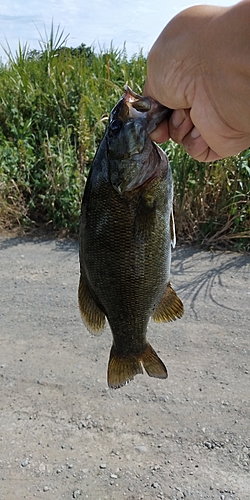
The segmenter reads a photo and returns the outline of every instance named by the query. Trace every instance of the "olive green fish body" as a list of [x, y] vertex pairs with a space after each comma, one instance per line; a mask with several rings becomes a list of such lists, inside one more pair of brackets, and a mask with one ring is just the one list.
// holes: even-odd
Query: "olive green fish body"
[[[80, 229], [80, 262], [81, 274], [79, 288], [79, 306], [86, 325], [91, 331], [98, 333], [102, 331], [106, 317], [110, 325], [113, 336], [113, 346], [111, 350], [108, 372], [108, 382], [111, 387], [120, 387], [130, 380], [138, 373], [142, 373], [142, 364], [150, 376], [167, 378], [167, 371], [164, 365], [146, 339], [147, 325], [151, 315], [158, 321], [168, 321], [181, 316], [183, 311], [182, 304], [169, 283], [171, 252], [171, 242], [174, 233], [172, 214], [173, 189], [170, 165], [164, 152], [149, 139], [147, 121], [149, 111], [137, 111], [135, 117], [124, 117], [127, 105], [126, 98], [120, 101], [121, 110], [118, 119], [116, 107], [111, 114], [110, 124], [94, 160], [88, 179], [83, 199]], [[130, 125], [126, 131], [126, 123]]]

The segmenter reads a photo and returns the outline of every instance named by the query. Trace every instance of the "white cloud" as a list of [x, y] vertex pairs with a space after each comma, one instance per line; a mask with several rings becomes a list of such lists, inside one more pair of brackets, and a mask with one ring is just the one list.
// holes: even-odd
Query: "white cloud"
[[[77, 46], [83, 43], [90, 46], [94, 43], [96, 47], [105, 45], [108, 49], [112, 40], [114, 48], [122, 48], [125, 41], [129, 56], [135, 53], [143, 47], [145, 55], [167, 22], [178, 12], [191, 5], [190, 0], [176, 0], [170, 3], [165, 0], [121, 0], [54, 0], [50, 1], [38, 0], [6, 0], [1, 4], [0, 24], [1, 28], [0, 35], [0, 43], [6, 46], [5, 38], [14, 52], [20, 40], [23, 45], [26, 41], [31, 48], [38, 48], [39, 32], [44, 35], [44, 27], [50, 32], [52, 19], [56, 28], [59, 24], [65, 35], [69, 34], [69, 46]], [[237, 3], [231, 0], [203, 0], [203, 3], [211, 3], [225, 5]], [[0, 47], [0, 57], [4, 54]], [[194, 0], [193, 4], [202, 2]]]

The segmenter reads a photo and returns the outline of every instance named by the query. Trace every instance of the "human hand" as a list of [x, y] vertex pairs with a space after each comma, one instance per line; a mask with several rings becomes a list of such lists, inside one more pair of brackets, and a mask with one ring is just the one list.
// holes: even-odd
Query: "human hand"
[[144, 92], [168, 107], [175, 109], [168, 123], [164, 120], [150, 137], [157, 142], [163, 142], [171, 138], [176, 142], [183, 145], [189, 154], [199, 161], [211, 161], [236, 154], [250, 146], [250, 32], [248, 24], [250, 13], [250, 0], [245, 0], [236, 6], [228, 8], [209, 6], [198, 6], [187, 9], [173, 18], [160, 35], [149, 53], [147, 64], [147, 76]]

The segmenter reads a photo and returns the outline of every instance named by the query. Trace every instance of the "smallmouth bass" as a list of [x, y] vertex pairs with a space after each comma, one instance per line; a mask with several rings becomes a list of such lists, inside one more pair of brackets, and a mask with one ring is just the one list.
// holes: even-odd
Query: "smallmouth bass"
[[146, 335], [150, 315], [157, 322], [167, 322], [181, 317], [183, 313], [183, 305], [170, 283], [171, 244], [175, 245], [175, 233], [172, 209], [173, 201], [173, 186], [171, 168], [167, 157], [161, 148], [151, 141], [149, 135], [163, 119], [170, 117], [171, 111], [151, 98], [137, 95], [129, 87], [125, 87], [125, 93], [111, 112], [108, 125], [95, 157], [87, 180], [82, 203], [79, 237], [80, 275], [78, 294], [79, 308], [86, 327], [94, 334], [100, 334], [104, 328], [107, 317], [113, 336], [113, 343], [110, 353], [107, 378], [109, 387], [118, 388], [132, 380], [136, 374], [143, 373], [143, 366], [150, 377], [167, 378], [167, 369], [147, 340]]

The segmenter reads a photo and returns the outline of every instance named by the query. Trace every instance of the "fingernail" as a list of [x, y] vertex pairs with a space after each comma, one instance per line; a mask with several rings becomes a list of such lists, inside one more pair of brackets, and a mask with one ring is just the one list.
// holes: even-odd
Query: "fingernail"
[[198, 138], [201, 134], [199, 132], [196, 127], [193, 127], [192, 132], [191, 130], [190, 136], [194, 139]]
[[172, 121], [174, 127], [177, 128], [182, 124], [186, 117], [186, 114], [184, 110], [183, 109], [179, 109], [174, 111]]

